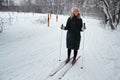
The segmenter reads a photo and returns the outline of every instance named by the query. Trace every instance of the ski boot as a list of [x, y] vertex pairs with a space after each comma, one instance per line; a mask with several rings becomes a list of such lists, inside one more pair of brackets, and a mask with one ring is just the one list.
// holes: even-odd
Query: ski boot
[[76, 62], [76, 59], [73, 59], [72, 64], [73, 66]]
[[67, 64], [70, 60], [70, 58], [67, 58], [65, 62]]

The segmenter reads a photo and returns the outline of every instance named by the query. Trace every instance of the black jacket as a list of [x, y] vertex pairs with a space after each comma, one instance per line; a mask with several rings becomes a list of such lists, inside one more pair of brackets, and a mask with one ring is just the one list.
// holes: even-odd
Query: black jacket
[[81, 34], [80, 33], [82, 30], [83, 23], [81, 18], [79, 18], [75, 16], [71, 17], [73, 18], [70, 17], [68, 18], [67, 23], [65, 29], [65, 30], [69, 30], [67, 32], [66, 44], [68, 49], [71, 49], [78, 50], [79, 48], [81, 38]]

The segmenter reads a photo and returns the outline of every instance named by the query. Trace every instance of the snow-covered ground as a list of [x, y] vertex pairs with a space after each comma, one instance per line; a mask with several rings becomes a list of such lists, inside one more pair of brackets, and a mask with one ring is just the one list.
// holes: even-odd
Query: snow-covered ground
[[[65, 26], [68, 16], [59, 16], [59, 20], [57, 23], [53, 14], [50, 23], [50, 27], [47, 27], [47, 23], [46, 22], [47, 18], [47, 14], [39, 14], [25, 13], [16, 13], [4, 12], [0, 12], [0, 17], [4, 18], [5, 22], [6, 20], [5, 27], [3, 33], [0, 33], [0, 80], [42, 80], [46, 79], [46, 78], [53, 69], [61, 63], [59, 60], [60, 46], [61, 32], [62, 34], [62, 49], [61, 60], [63, 61], [65, 60], [67, 56], [66, 49], [66, 31], [61, 31], [59, 26], [63, 23]], [[87, 29], [84, 33], [85, 33], [85, 47], [83, 51], [83, 33], [80, 35], [82, 35], [81, 47], [79, 51], [79, 55], [82, 55], [83, 58], [83, 64], [84, 68], [82, 69], [81, 70], [82, 62], [82, 58], [77, 62], [75, 66], [66, 74], [62, 80], [120, 80], [120, 30], [119, 25], [117, 30], [113, 31], [107, 30], [104, 29], [103, 26], [99, 20], [92, 19], [87, 17], [82, 18], [86, 24]], [[48, 80], [52, 80], [56, 78], [60, 73], [60, 72], [51, 78]], [[84, 54], [83, 56], [83, 52], [84, 50]]]

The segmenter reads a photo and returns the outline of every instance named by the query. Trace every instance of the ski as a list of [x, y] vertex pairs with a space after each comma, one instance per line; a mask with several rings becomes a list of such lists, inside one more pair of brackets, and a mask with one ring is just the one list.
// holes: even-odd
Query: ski
[[[65, 75], [75, 64], [73, 65], [71, 64], [70, 66], [65, 68], [63, 72], [59, 75], [57, 79], [54, 80], [61, 80]], [[79, 55], [76, 60], [77, 62], [80, 57]]]
[[[64, 60], [60, 65], [51, 72], [49, 76], [51, 77], [58, 73], [61, 69], [65, 67], [69, 62], [67, 63], [66, 64]], [[70, 59], [70, 62], [73, 58], [72, 56]]]

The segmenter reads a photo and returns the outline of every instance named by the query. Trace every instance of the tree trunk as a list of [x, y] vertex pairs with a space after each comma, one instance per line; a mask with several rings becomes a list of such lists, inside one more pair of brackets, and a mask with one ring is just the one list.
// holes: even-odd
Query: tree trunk
[[111, 14], [110, 11], [108, 2], [105, 0], [101, 0], [104, 2], [104, 6], [103, 9], [104, 7], [104, 12], [106, 15], [109, 22], [109, 26], [110, 25], [112, 30], [116, 29], [115, 28], [113, 24], [113, 19]]

